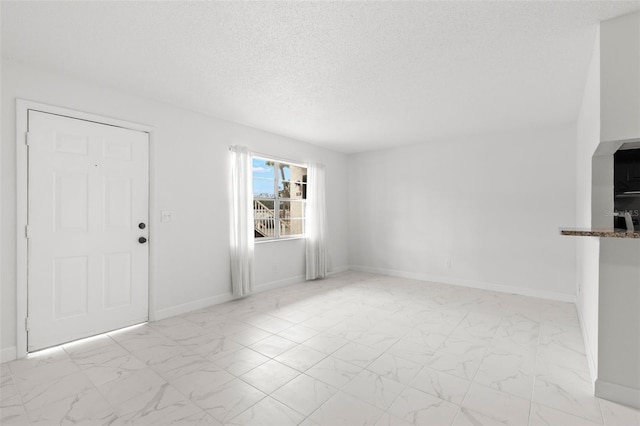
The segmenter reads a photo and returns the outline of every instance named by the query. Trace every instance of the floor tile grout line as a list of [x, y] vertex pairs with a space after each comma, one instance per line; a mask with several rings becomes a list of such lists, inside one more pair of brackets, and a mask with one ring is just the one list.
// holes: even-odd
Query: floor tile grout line
[[[278, 361], [274, 358], [288, 351], [285, 351], [273, 357], [270, 357], [262, 353], [260, 354], [272, 360], [295, 370], [300, 373], [294, 377], [280, 386], [268, 393], [265, 392], [256, 387], [252, 384], [244, 380], [241, 376], [242, 376], [265, 364], [267, 361], [251, 369], [239, 376], [234, 376], [235, 378], [256, 389], [265, 395], [265, 396], [232, 418], [227, 421], [231, 421], [245, 412], [249, 410], [263, 400], [270, 397], [281, 403], [296, 412], [304, 416], [304, 414], [300, 413], [292, 407], [276, 398], [271, 395], [279, 389], [283, 387], [304, 373], [296, 369]], [[296, 343], [296, 346], [302, 345], [297, 343]], [[245, 348], [252, 349], [246, 346], [245, 346]]]
[[[258, 401], [250, 406], [246, 409], [229, 420], [231, 421], [242, 414], [250, 409], [260, 402], [268, 397], [272, 398], [286, 406], [297, 413], [303, 416], [302, 423], [308, 417], [298, 411], [294, 408], [289, 405], [285, 402], [280, 400], [276, 397], [272, 396], [272, 394], [278, 391], [278, 390], [302, 375], [306, 375], [305, 372], [301, 372], [298, 370], [283, 363], [282, 364], [297, 371], [299, 374], [294, 377], [280, 386], [268, 393], [261, 390], [250, 383], [247, 382], [238, 375], [236, 378], [253, 387], [266, 395]], [[252, 369], [242, 374], [243, 375], [251, 371], [260, 366], [257, 366]], [[274, 361], [279, 362], [274, 357], [269, 358]], [[324, 360], [331, 355], [326, 355], [323, 359]], [[315, 365], [322, 361], [320, 359]], [[298, 343], [297, 346], [301, 346], [301, 343]], [[306, 371], [314, 366], [310, 366]], [[276, 355], [276, 357], [282, 354], [283, 353]], [[267, 355], [261, 354], [265, 356]]]
[[[543, 403], [534, 402], [535, 385], [538, 379], [538, 374], [537, 365], [539, 358], [538, 356], [540, 341], [542, 334], [542, 318], [540, 322], [541, 328], [538, 338], [538, 342], [536, 354], [536, 372], [534, 375], [534, 387], [532, 393], [530, 414], [532, 411], [533, 405], [534, 403], [563, 413], [572, 416], [587, 420], [588, 421], [593, 421], [590, 418], [564, 410], [559, 408], [553, 407]], [[600, 398], [593, 396], [598, 403], [599, 413], [602, 421], [601, 424], [604, 425], [605, 423], [604, 416], [602, 412], [602, 406], [600, 402]], [[554, 321], [547, 321], [552, 323], [556, 321]]]
[[[375, 300], [369, 304], [357, 303], [354, 305], [356, 309], [361, 309], [362, 317], [369, 318], [370, 313], [374, 314], [377, 312], [381, 313], [386, 312], [386, 313], [393, 312], [393, 310], [388, 310], [386, 305], [383, 307]], [[376, 298], [381, 294], [386, 293], [377, 288], [373, 288], [373, 291], [369, 291], [365, 284], [358, 282], [355, 286], [351, 283], [343, 283], [339, 285], [332, 286], [325, 289], [331, 290], [350, 287], [359, 291], [365, 291]], [[434, 312], [449, 311], [453, 311], [457, 309], [463, 308], [467, 309], [468, 306], [470, 306], [470, 302], [462, 299], [454, 299], [449, 300], [456, 300], [455, 303], [445, 303], [432, 307]], [[208, 353], [197, 353], [193, 351], [182, 342], [174, 340], [169, 334], [174, 334], [166, 329], [165, 328], [166, 334], [159, 330], [154, 328], [155, 330], [168, 339], [171, 340], [183, 349], [208, 361], [209, 362], [215, 363], [215, 359], [211, 358], [212, 354]], [[297, 371], [297, 375], [284, 384], [267, 394], [268, 396], [277, 400], [284, 405], [296, 411], [294, 408], [272, 396], [277, 390], [304, 374], [314, 366], [315, 364], [301, 371], [298, 368], [287, 366]], [[422, 365], [414, 374], [411, 379], [404, 383], [400, 392], [388, 406], [386, 410], [380, 410], [384, 413], [388, 413], [388, 408], [392, 406], [397, 399], [410, 385], [415, 378], [415, 376], [425, 369], [426, 365]], [[481, 367], [482, 363], [491, 347], [491, 344], [497, 339], [497, 334], [494, 333], [491, 342], [485, 349], [481, 358], [479, 367], [476, 370], [470, 383], [472, 384], [477, 382], [478, 378], [479, 368]], [[247, 315], [264, 314], [263, 307], [272, 302], [267, 301], [266, 303], [260, 303], [255, 306], [260, 305], [260, 308], [256, 308], [248, 307], [249, 308], [241, 307], [240, 309], [250, 313]], [[358, 366], [360, 373], [364, 370], [370, 371], [371, 364], [388, 352], [389, 348], [396, 344], [396, 343], [405, 336], [396, 339], [396, 341], [389, 347], [379, 353], [377, 357], [367, 364], [364, 368]], [[481, 302], [477, 309], [473, 309], [470, 311], [466, 312], [465, 317], [471, 312], [482, 314], [488, 313], [488, 310], [484, 307], [492, 304], [493, 300], [486, 299], [488, 300], [485, 302]], [[279, 333], [286, 329], [281, 330], [277, 333], [273, 333], [255, 326], [246, 322], [240, 321], [248, 327], [253, 327], [257, 329], [263, 330], [273, 336], [277, 336], [284, 339], [291, 340], [283, 336], [280, 336]], [[164, 382], [171, 384], [171, 380], [165, 379], [165, 376], [158, 371], [155, 367], [145, 362], [143, 364], [152, 371], [161, 376]], [[533, 399], [533, 391], [535, 388], [535, 383], [537, 371], [534, 371], [534, 384], [530, 398], [529, 411], [529, 423], [531, 420], [532, 407]], [[128, 354], [137, 359], [136, 355], [133, 352], [122, 346], [121, 342], [116, 340], [111, 336], [108, 337], [125, 350]], [[562, 319], [563, 315], [561, 312], [556, 315], [549, 318], [547, 322], [556, 323]], [[343, 307], [350, 307], [350, 302], [346, 301], [349, 300], [341, 296], [339, 300], [338, 306]], [[538, 359], [539, 343], [542, 335], [539, 331], [537, 338], [536, 351], [536, 363], [533, 365], [537, 365]], [[311, 337], [301, 342], [296, 341], [292, 341], [294, 345], [290, 348], [288, 350], [294, 349], [298, 347], [313, 337]], [[327, 358], [340, 349], [341, 348], [336, 348], [331, 354], [321, 351], [324, 357], [320, 360], [316, 362], [316, 364]], [[313, 328], [312, 329], [318, 332], [314, 336], [325, 332], [335, 326], [335, 322], [334, 325], [327, 324], [324, 330], [319, 331]], [[70, 357], [70, 355], [65, 348], [65, 352], [77, 367], [80, 367], [80, 371], [84, 372], [76, 359]], [[601, 400], [598, 399], [598, 405], [601, 418], [604, 420], [603, 409]], [[322, 316], [326, 317], [329, 311], [325, 311], [324, 313], [320, 312], [321, 313], [316, 312], [312, 317], [318, 317]], [[253, 350], [255, 350], [249, 346], [242, 343], [238, 343], [239, 349], [246, 348]], [[463, 320], [459, 320], [458, 325], [451, 330], [443, 342], [447, 340], [460, 323]], [[297, 303], [298, 300], [302, 300], [304, 298], [296, 296], [298, 298], [292, 298], [288, 303]], [[267, 359], [273, 360], [287, 351], [285, 351], [272, 357], [267, 355]], [[229, 316], [229, 321], [238, 321], [238, 315]], [[293, 327], [297, 325], [302, 326], [301, 321], [298, 321], [289, 326], [289, 328]], [[304, 296], [311, 295], [316, 295], [321, 293], [319, 292], [309, 292]], [[342, 390], [350, 382], [347, 382], [338, 389], [338, 392]], [[451, 291], [450, 294], [455, 296], [461, 294], [458, 292]], [[225, 368], [223, 370], [231, 374], [235, 378], [239, 378], [235, 374], [231, 373]], [[357, 291], [349, 295], [352, 297], [358, 297]], [[498, 326], [498, 331], [501, 323], [503, 323], [505, 316], [503, 315], [500, 323]], [[355, 341], [356, 340], [347, 339], [348, 342], [354, 342], [359, 344], [363, 344]], [[469, 387], [464, 396], [463, 403], [467, 396], [469, 391]], [[229, 354], [223, 356], [230, 356], [236, 351], [230, 351]], [[228, 334], [225, 336], [221, 336], [221, 338], [229, 339]], [[96, 387], [92, 380], [90, 380], [92, 386]], [[222, 313], [219, 315], [226, 315], [230, 312]], [[275, 300], [278, 298], [274, 297], [268, 300]], [[441, 343], [438, 349], [441, 349], [443, 343]], [[378, 282], [374, 282], [375, 286], [379, 285]], [[279, 318], [275, 315], [271, 315], [275, 318]], [[182, 391], [178, 392], [184, 396]], [[280, 318], [287, 321], [290, 321], [284, 318]], [[339, 309], [335, 311], [339, 314]], [[363, 345], [365, 346], [372, 347], [365, 344]], [[378, 309], [374, 308], [378, 305]], [[200, 325], [194, 322], [193, 324]], [[9, 368], [9, 373], [12, 373]], [[458, 413], [457, 412], [455, 417], [457, 417]], [[310, 415], [304, 418], [307, 419]], [[348, 317], [351, 319], [352, 315]], [[254, 344], [258, 342], [251, 342]], [[444, 350], [443, 354], [447, 352]], [[264, 400], [263, 397], [260, 401]], [[206, 410], [202, 409], [205, 413]], [[418, 287], [412, 287], [413, 289]], [[282, 307], [287, 305], [281, 305]], [[337, 308], [331, 308], [332, 310]], [[507, 394], [511, 394], [508, 391]], [[187, 398], [185, 399], [189, 400], [191, 399]], [[256, 403], [251, 406], [255, 406]], [[23, 411], [24, 409], [24, 403], [23, 405]], [[186, 320], [186, 318], [181, 318]], [[230, 339], [229, 341], [234, 341]], [[321, 379], [320, 381], [324, 383]]]
[[[312, 376], [308, 376], [310, 377], [332, 387], [336, 388], [337, 392], [322, 403], [317, 407], [300, 423], [302, 423], [313, 415], [317, 411], [337, 394], [343, 391], [343, 389], [353, 380], [350, 380], [342, 385], [341, 387], [336, 387], [320, 379], [318, 379]], [[341, 361], [354, 366], [361, 369], [358, 374], [362, 371], [366, 369], [356, 365], [348, 361], [342, 360], [335, 358]], [[333, 355], [327, 355], [324, 359], [328, 358]]]
[[[69, 353], [65, 347], [64, 348], [65, 344], [59, 346], [73, 364], [78, 368], [78, 372], [81, 372], [82, 374], [91, 385], [94, 390], [102, 397], [112, 411], [113, 414], [118, 418], [118, 416], [115, 409], [112, 405], [106, 398], [100, 390], [95, 384], [87, 375], [82, 368], [77, 362]], [[90, 389], [85, 389], [84, 391], [76, 394], [78, 395], [85, 393]], [[25, 411], [27, 411], [26, 408], [25, 406]]]
[[[476, 377], [484, 359], [491, 346], [491, 344], [495, 338], [499, 326], [496, 327], [496, 331], [492, 337], [491, 342], [487, 346], [478, 366], [472, 378], [468, 380], [470, 383], [460, 404], [459, 403], [459, 408], [456, 414], [452, 420], [452, 424], [454, 423], [462, 410], [467, 397], [469, 393], [475, 382]], [[499, 324], [502, 322], [503, 318], [502, 316]], [[460, 323], [462, 323], [463, 319]]]
[[604, 411], [602, 405], [602, 399], [598, 398], [598, 403], [603, 420], [603, 423], [601, 423], [605, 426], [608, 426], [607, 423], [606, 419], [604, 415]]
[[[541, 337], [542, 335], [542, 318], [540, 318], [539, 324], [538, 335], [536, 341], [536, 346], [534, 364], [533, 385], [531, 391], [528, 420], [527, 424], [531, 424], [532, 418], [533, 408], [536, 384], [537, 380], [538, 365], [538, 361], [539, 357], [538, 358]], [[542, 314], [540, 311], [540, 315]]]
[[26, 410], [24, 407], [24, 400], [23, 396], [18, 387], [12, 371], [9, 365], [7, 365], [7, 370], [10, 376], [13, 386], [15, 386], [17, 394], [20, 400], [20, 402], [23, 408], [23, 411], [25, 411], [25, 415], [28, 420], [28, 416], [26, 416]]
[[25, 405], [23, 396], [18, 387], [13, 376], [13, 373], [10, 367], [7, 362], [7, 365], [6, 370], [7, 370], [11, 380], [12, 384], [16, 389], [17, 395], [20, 401], [20, 407], [25, 418], [29, 424], [30, 425], [32, 425], [32, 421], [28, 415]]
[[[407, 382], [401, 391], [383, 413], [383, 417], [387, 413], [395, 416], [393, 413], [389, 413], [388, 409], [389, 410], [406, 390], [407, 388], [416, 389], [410, 385], [416, 376], [426, 368], [429, 368], [425, 365], [421, 365], [419, 370], [415, 373], [411, 379], [407, 381]], [[466, 314], [456, 325], [443, 341], [433, 353], [431, 357], [443, 346], [446, 341], [451, 335], [456, 328], [460, 325], [466, 316]], [[457, 413], [453, 416], [452, 422], [456, 419]], [[405, 359], [399, 356], [398, 356], [400, 359]], [[448, 401], [442, 400], [445, 402], [450, 402]], [[441, 399], [436, 396], [436, 398]], [[387, 352], [385, 351], [383, 354]], [[419, 391], [421, 390], [415, 389]]]
[[[136, 356], [134, 352], [123, 346], [121, 342], [118, 341], [108, 334], [107, 334], [110, 339], [119, 346], [131, 356], [139, 361], [144, 364], [146, 369], [149, 369], [159, 376], [163, 381], [171, 386], [184, 397], [186, 401], [189, 401], [204, 412], [208, 414], [206, 410], [205, 410], [193, 401], [178, 388], [171, 383], [171, 382], [161, 375], [146, 362], [140, 359]], [[96, 385], [96, 389], [109, 405], [118, 419], [121, 416], [118, 414], [117, 407], [113, 407], [102, 390]], [[165, 335], [158, 330], [151, 328], [165, 337], [173, 341], [174, 340]], [[121, 379], [119, 378], [104, 383], [104, 384], [109, 383]], [[178, 346], [184, 346], [179, 343], [174, 341]]]

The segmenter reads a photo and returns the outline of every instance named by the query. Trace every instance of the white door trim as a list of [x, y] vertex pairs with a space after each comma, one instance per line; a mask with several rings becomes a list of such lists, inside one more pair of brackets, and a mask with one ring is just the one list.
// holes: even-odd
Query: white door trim
[[[28, 151], [26, 143], [26, 134], [28, 130], [28, 110], [34, 110], [89, 121], [145, 132], [149, 134], [149, 228], [151, 232], [157, 225], [153, 212], [156, 212], [153, 180], [154, 170], [153, 166], [155, 131], [152, 127], [141, 124], [59, 107], [17, 98], [16, 103], [16, 226], [16, 317], [17, 321], [16, 340], [16, 355], [18, 359], [27, 355], [27, 339], [26, 324], [28, 300], [27, 289], [28, 258], [27, 251], [26, 226], [28, 222]], [[149, 320], [153, 321], [156, 317], [154, 275], [154, 257], [155, 251], [154, 239], [152, 235], [149, 239]]]

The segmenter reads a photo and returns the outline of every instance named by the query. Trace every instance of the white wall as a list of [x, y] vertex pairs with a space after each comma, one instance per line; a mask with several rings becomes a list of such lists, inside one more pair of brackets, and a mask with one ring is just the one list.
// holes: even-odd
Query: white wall
[[349, 257], [353, 268], [436, 281], [509, 291], [522, 294], [574, 300], [576, 239], [561, 236], [558, 228], [575, 224], [575, 125], [567, 125], [520, 132], [463, 138], [353, 155], [349, 159], [350, 178]]
[[599, 336], [598, 375], [595, 388], [596, 396], [635, 407], [640, 409], [640, 241], [633, 239], [604, 238], [600, 243], [600, 265], [599, 320], [598, 324]]
[[[155, 129], [152, 145], [152, 197], [150, 246], [152, 253], [152, 285], [155, 290], [155, 309], [159, 316], [167, 316], [227, 299], [230, 291], [228, 244], [228, 145], [242, 144], [257, 152], [300, 161], [316, 161], [325, 163], [327, 168], [327, 196], [331, 260], [334, 270], [345, 269], [348, 264], [346, 203], [347, 199], [347, 159], [345, 155], [293, 140], [152, 101], [130, 96], [72, 78], [36, 69], [4, 60], [2, 64], [2, 142], [1, 149], [2, 169], [2, 197], [1, 328], [0, 348], [4, 359], [15, 351], [16, 333], [16, 270], [15, 263], [16, 225], [15, 106], [15, 98], [21, 98], [148, 125]], [[304, 279], [304, 240], [292, 240], [256, 245], [256, 280], [258, 288]], [[174, 211], [173, 223], [159, 223], [159, 211], [164, 209]]]
[[[640, 408], [640, 308], [640, 241], [632, 239], [603, 239], [600, 243], [599, 279], [598, 352], [598, 376], [594, 390], [597, 396]], [[608, 184], [596, 184], [594, 175], [594, 194], [606, 194], [592, 200], [594, 212], [610, 209], [613, 204], [613, 161], [611, 155], [623, 140], [640, 140], [640, 12], [601, 22], [600, 28], [601, 142], [597, 150], [602, 156], [597, 161], [600, 166], [599, 175], [608, 175]]]
[[602, 22], [600, 34], [601, 52], [601, 141], [617, 141], [638, 138], [640, 134], [640, 80], [638, 76], [640, 71], [640, 11]]
[[[589, 68], [582, 102], [577, 121], [576, 172], [576, 226], [580, 228], [592, 228], [592, 157], [600, 141], [600, 40], [598, 31], [594, 43], [593, 52]], [[597, 378], [598, 332], [598, 299], [599, 251], [599, 238], [593, 237], [576, 237], [577, 250], [576, 254], [577, 306], [586, 347], [587, 356], [593, 381]]]

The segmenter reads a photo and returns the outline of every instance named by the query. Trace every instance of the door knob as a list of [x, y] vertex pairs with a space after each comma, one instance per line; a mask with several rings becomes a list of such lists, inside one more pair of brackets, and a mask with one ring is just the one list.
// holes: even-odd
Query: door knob
[[139, 243], [143, 244], [147, 242], [147, 239], [145, 237], [141, 237], [138, 239]]

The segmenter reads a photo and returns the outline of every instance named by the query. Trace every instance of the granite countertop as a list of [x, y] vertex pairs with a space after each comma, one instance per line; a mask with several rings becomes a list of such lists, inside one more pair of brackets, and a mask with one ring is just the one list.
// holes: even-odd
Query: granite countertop
[[640, 231], [638, 230], [632, 232], [628, 232], [624, 229], [616, 229], [612, 228], [606, 229], [589, 229], [587, 228], [583, 229], [569, 228], [561, 229], [560, 231], [562, 235], [573, 236], [605, 237], [618, 238], [635, 238], [640, 239]]

